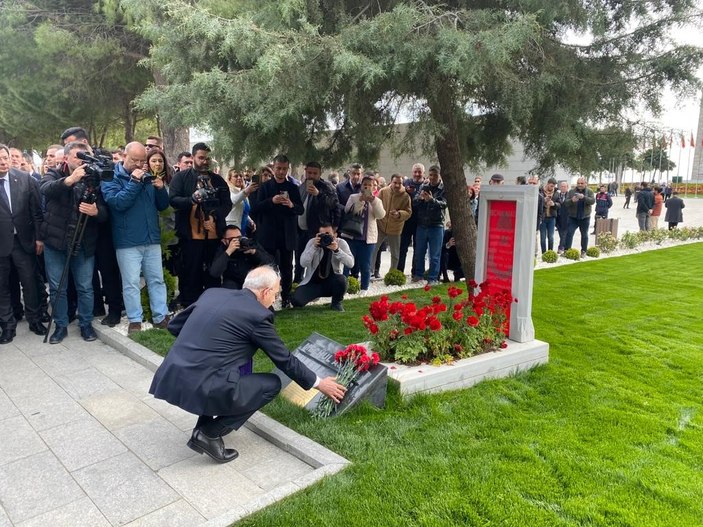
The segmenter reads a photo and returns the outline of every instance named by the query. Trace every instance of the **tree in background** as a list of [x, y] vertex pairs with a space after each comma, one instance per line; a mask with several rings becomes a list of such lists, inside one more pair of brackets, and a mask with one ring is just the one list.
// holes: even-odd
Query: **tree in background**
[[653, 172], [651, 179], [658, 180], [657, 176], [657, 172], [659, 172], [660, 176], [666, 171], [672, 170], [677, 166], [674, 162], [670, 160], [666, 149], [659, 146], [647, 149], [638, 158], [638, 168], [642, 171]]
[[[384, 0], [241, 2], [218, 0], [122, 0], [129, 16], [140, 24], [141, 34], [152, 43], [149, 64], [163, 73], [166, 83], [152, 87], [140, 99], [140, 106], [184, 125], [208, 127], [216, 136], [220, 150], [240, 159], [257, 160], [283, 150], [295, 161], [316, 158], [331, 166], [353, 159], [369, 163], [376, 158], [383, 144], [391, 143], [397, 151], [414, 148], [416, 138], [440, 161], [461, 260], [468, 277], [474, 274], [476, 232], [466, 197], [465, 165], [476, 167], [501, 162], [510, 151], [511, 137], [521, 141], [543, 171], [587, 148], [592, 132], [623, 122], [624, 112], [638, 104], [657, 113], [662, 89], [669, 85], [680, 93], [691, 93], [698, 85], [694, 70], [702, 63], [700, 48], [665, 46], [670, 28], [699, 16], [694, 0], [665, 0], [645, 2], [603, 0], [552, 2], [507, 0], [498, 4], [476, 0], [441, 2]], [[392, 127], [402, 112], [414, 121], [407, 135], [395, 138]], [[568, 35], [588, 36], [581, 45]]]
[[116, 0], [70, 0], [48, 1], [8, 0], [0, 10], [0, 37], [6, 45], [0, 46], [0, 140], [24, 148], [42, 150], [46, 145], [57, 142], [59, 135], [66, 127], [79, 125], [87, 129], [92, 144], [112, 147], [157, 133], [164, 136], [168, 159], [175, 159], [177, 153], [189, 147], [187, 129], [174, 126], [154, 114], [137, 108], [133, 102], [149, 85], [162, 79], [158, 72], [140, 65], [140, 61], [148, 56], [149, 43], [130, 29], [132, 21]]

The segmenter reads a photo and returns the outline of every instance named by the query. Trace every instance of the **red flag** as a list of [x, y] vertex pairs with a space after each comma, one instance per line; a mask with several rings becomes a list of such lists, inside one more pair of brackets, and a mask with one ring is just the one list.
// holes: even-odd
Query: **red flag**
[[683, 134], [680, 135], [681, 143], [681, 147], [683, 148], [687, 147], [686, 146], [685, 138]]
[[690, 145], [691, 147], [695, 147], [695, 142], [694, 137], [692, 132], [691, 131], [690, 140]]
[[669, 147], [670, 149], [673, 145], [673, 131], [672, 129], [670, 133], [669, 143]]

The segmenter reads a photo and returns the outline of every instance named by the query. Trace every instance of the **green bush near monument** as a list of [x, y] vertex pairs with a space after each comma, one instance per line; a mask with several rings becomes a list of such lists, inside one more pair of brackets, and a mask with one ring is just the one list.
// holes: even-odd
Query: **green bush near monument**
[[347, 287], [347, 293], [350, 294], [355, 294], [359, 293], [360, 289], [360, 281], [354, 277], [350, 276], [347, 280], [348, 280]]
[[593, 246], [587, 248], [586, 255], [591, 258], [596, 258], [600, 257], [601, 251], [598, 247]]
[[573, 248], [571, 248], [565, 251], [564, 250], [563, 256], [567, 259], [572, 260], [576, 260], [574, 261], [580, 260], [580, 253], [579, 249]]
[[390, 269], [384, 277], [384, 284], [387, 286], [401, 286], [406, 284], [407, 278], [403, 272], [397, 269]]
[[556, 263], [559, 257], [558, 253], [557, 252], [552, 250], [547, 250], [549, 251], [544, 252], [541, 257], [543, 262], [548, 263]]

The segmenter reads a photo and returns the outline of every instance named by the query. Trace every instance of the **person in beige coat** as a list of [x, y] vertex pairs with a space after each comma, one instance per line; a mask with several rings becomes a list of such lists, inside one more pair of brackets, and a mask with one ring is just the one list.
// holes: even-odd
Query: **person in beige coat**
[[[371, 269], [371, 258], [378, 236], [377, 220], [384, 218], [386, 212], [381, 200], [373, 195], [373, 188], [375, 180], [373, 176], [364, 176], [361, 185], [361, 191], [350, 196], [345, 207], [345, 213], [351, 212], [361, 218], [361, 234], [353, 234], [345, 231], [344, 220], [340, 228], [341, 236], [347, 240], [355, 260], [358, 264], [361, 277], [361, 296], [365, 295], [369, 288]], [[351, 270], [347, 267], [345, 271], [345, 276], [349, 276]]]
[[378, 237], [371, 261], [375, 262], [382, 243], [387, 240], [391, 255], [391, 269], [397, 269], [399, 258], [401, 235], [405, 222], [412, 216], [411, 198], [403, 186], [403, 176], [395, 173], [391, 178], [391, 184], [379, 191], [377, 198], [381, 200], [383, 206], [387, 213], [382, 219], [377, 220]]

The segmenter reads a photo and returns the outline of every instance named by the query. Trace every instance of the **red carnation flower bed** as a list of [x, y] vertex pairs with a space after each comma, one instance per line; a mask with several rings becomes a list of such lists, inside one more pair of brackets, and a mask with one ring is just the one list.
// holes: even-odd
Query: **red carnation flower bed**
[[508, 325], [507, 314], [513, 299], [510, 291], [493, 287], [487, 281], [479, 285], [470, 280], [468, 291], [454, 286], [449, 287], [446, 300], [435, 291], [427, 295], [427, 302], [422, 305], [408, 300], [406, 294], [401, 297], [402, 301], [391, 301], [387, 295], [369, 305], [369, 314], [361, 318], [369, 333], [373, 348], [383, 360], [411, 364], [426, 362], [440, 364], [494, 350], [505, 348], [505, 339]]

